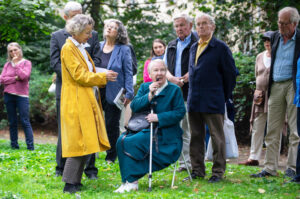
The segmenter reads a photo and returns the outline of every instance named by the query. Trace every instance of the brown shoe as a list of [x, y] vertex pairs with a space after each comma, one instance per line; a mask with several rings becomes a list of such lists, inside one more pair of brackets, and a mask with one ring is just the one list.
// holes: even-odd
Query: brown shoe
[[259, 166], [259, 161], [257, 160], [248, 160], [244, 162], [240, 162], [239, 165], [252, 166]]

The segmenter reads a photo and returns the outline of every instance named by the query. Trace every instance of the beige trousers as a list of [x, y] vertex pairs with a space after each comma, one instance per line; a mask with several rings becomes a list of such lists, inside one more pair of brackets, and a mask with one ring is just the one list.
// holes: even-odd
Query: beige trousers
[[296, 121], [297, 113], [297, 107], [293, 104], [294, 96], [294, 92], [292, 79], [288, 81], [280, 82], [274, 82], [271, 88], [271, 94], [268, 101], [268, 115], [267, 134], [265, 138], [266, 148], [266, 153], [265, 157], [264, 170], [265, 170], [273, 175], [277, 174], [278, 165], [278, 161], [279, 157], [278, 152], [280, 149], [280, 143], [281, 133], [285, 120], [285, 116], [287, 112], [289, 129], [290, 129], [288, 154], [287, 167], [295, 170], [296, 165], [297, 151], [299, 139], [297, 131]]
[[267, 119], [267, 113], [265, 113], [261, 112], [263, 113], [259, 113], [257, 117], [254, 119], [252, 131], [251, 143], [250, 154], [249, 159], [254, 160], [259, 160], [261, 155], [263, 143], [264, 135], [265, 128]]

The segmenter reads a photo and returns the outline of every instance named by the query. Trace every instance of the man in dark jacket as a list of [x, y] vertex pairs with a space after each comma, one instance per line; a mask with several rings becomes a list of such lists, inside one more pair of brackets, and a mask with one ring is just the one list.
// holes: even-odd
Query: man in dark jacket
[[[184, 100], [186, 105], [189, 84], [188, 73], [189, 53], [191, 45], [198, 40], [198, 36], [191, 32], [193, 24], [193, 19], [187, 15], [182, 13], [173, 18], [173, 24], [178, 38], [172, 41], [168, 44], [164, 58], [164, 60], [168, 68], [167, 79], [171, 82], [176, 84], [181, 87], [183, 94]], [[190, 132], [187, 113], [184, 118], [181, 122], [181, 126], [184, 132], [183, 135], [183, 143], [182, 152], [189, 168], [191, 168], [190, 157], [189, 153], [190, 137], [191, 137]], [[184, 163], [183, 158], [181, 154], [179, 161], [180, 166], [178, 170], [179, 172], [187, 169]]]
[[191, 133], [190, 153], [192, 166], [192, 178], [203, 178], [205, 174], [205, 123], [208, 126], [212, 141], [213, 151], [214, 149], [213, 160], [212, 175], [208, 182], [213, 183], [218, 182], [222, 179], [225, 172], [226, 164], [225, 139], [223, 127], [224, 123], [225, 102], [228, 100], [235, 86], [236, 80], [236, 70], [235, 63], [230, 50], [224, 42], [213, 37], [213, 33], [215, 29], [215, 21], [210, 15], [203, 13], [197, 15], [196, 20], [196, 27], [197, 33], [200, 38], [198, 42], [193, 44], [190, 50], [189, 73], [188, 113], [189, 117]]
[[[56, 103], [57, 111], [58, 133], [58, 140], [56, 154], [56, 160], [57, 164], [56, 169], [56, 176], [62, 175], [66, 159], [67, 158], [62, 158], [61, 134], [60, 125], [60, 102], [62, 81], [61, 76], [61, 62], [60, 55], [61, 49], [64, 44], [66, 39], [71, 36], [64, 28], [53, 33], [52, 34], [50, 42], [50, 60], [51, 68], [55, 71], [56, 75]], [[88, 41], [85, 48], [88, 52], [93, 60], [96, 66], [101, 65], [100, 52], [100, 47], [98, 38], [98, 34], [96, 31], [92, 31], [92, 37]], [[70, 1], [65, 5], [64, 10], [64, 18], [66, 21], [70, 19], [76, 15], [82, 13], [82, 7], [80, 3]], [[85, 171], [84, 171], [88, 178], [93, 179], [97, 179], [98, 170], [95, 166], [95, 154], [91, 154], [88, 158], [86, 165]]]
[[283, 126], [286, 114], [287, 114], [290, 131], [289, 140], [289, 148], [288, 153], [287, 168], [285, 172], [285, 175], [292, 178], [295, 176], [297, 149], [299, 141], [299, 136], [298, 136], [296, 123], [297, 117], [297, 108], [293, 103], [295, 94], [296, 86], [297, 61], [300, 51], [300, 32], [297, 28], [299, 20], [299, 14], [296, 8], [286, 7], [278, 12], [278, 25], [279, 31], [276, 31], [271, 37], [271, 67], [270, 71], [268, 95], [269, 94], [268, 105], [267, 133], [265, 138], [266, 150], [264, 168], [260, 173], [252, 174], [251, 177], [257, 177], [276, 176], [278, 167], [278, 152], [280, 148], [281, 130]]

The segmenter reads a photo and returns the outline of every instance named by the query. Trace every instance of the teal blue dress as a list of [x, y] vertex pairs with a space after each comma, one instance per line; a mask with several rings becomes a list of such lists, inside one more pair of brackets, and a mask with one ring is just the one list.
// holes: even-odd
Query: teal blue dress
[[[132, 113], [150, 110], [151, 103], [155, 102], [157, 103], [154, 110], [158, 117], [158, 122], [157, 143], [153, 140], [152, 172], [161, 170], [167, 167], [171, 164], [177, 161], [180, 155], [182, 147], [182, 134], [183, 132], [180, 126], [180, 122], [183, 118], [186, 112], [183, 98], [181, 90], [178, 86], [172, 83], [168, 82], [168, 85], [156, 96], [155, 96], [150, 103], [148, 99], [149, 89], [149, 85], [153, 82], [148, 82], [142, 84], [137, 94], [131, 104]], [[125, 132], [120, 136], [117, 142], [117, 152], [119, 161], [119, 165], [122, 178], [122, 182], [134, 182], [149, 172], [149, 153], [150, 129], [145, 129], [135, 134], [130, 133], [123, 139]], [[125, 154], [125, 152], [129, 153], [133, 158]]]

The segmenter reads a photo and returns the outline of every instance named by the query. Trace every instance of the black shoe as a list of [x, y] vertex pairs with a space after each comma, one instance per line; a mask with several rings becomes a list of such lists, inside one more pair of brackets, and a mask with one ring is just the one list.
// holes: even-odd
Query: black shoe
[[19, 146], [11, 146], [11, 148], [15, 150], [19, 149]]
[[251, 174], [250, 177], [259, 178], [270, 176], [274, 176], [273, 175], [264, 170], [263, 170], [259, 173], [255, 174]]
[[78, 191], [79, 191], [76, 186], [77, 185], [66, 183], [64, 188], [63, 191], [65, 194], [66, 192], [72, 194], [77, 192]]
[[207, 181], [210, 183], [216, 183], [221, 181], [222, 179], [222, 178], [217, 176], [213, 176]]
[[[192, 172], [191, 175], [192, 180], [193, 179], [204, 178], [204, 176], [197, 175], [196, 173]], [[190, 180], [190, 176], [188, 176], [186, 177], [182, 180], [184, 182]]]
[[62, 176], [63, 172], [61, 171], [56, 171], [55, 176], [56, 177]]
[[84, 184], [78, 183], [75, 184], [77, 190], [80, 191], [83, 185]]
[[86, 176], [91, 180], [95, 180], [98, 179], [98, 178], [96, 174], [91, 174], [89, 175]]
[[283, 175], [287, 177], [294, 178], [296, 176], [296, 172], [290, 168], [289, 168], [285, 171], [285, 175]]

